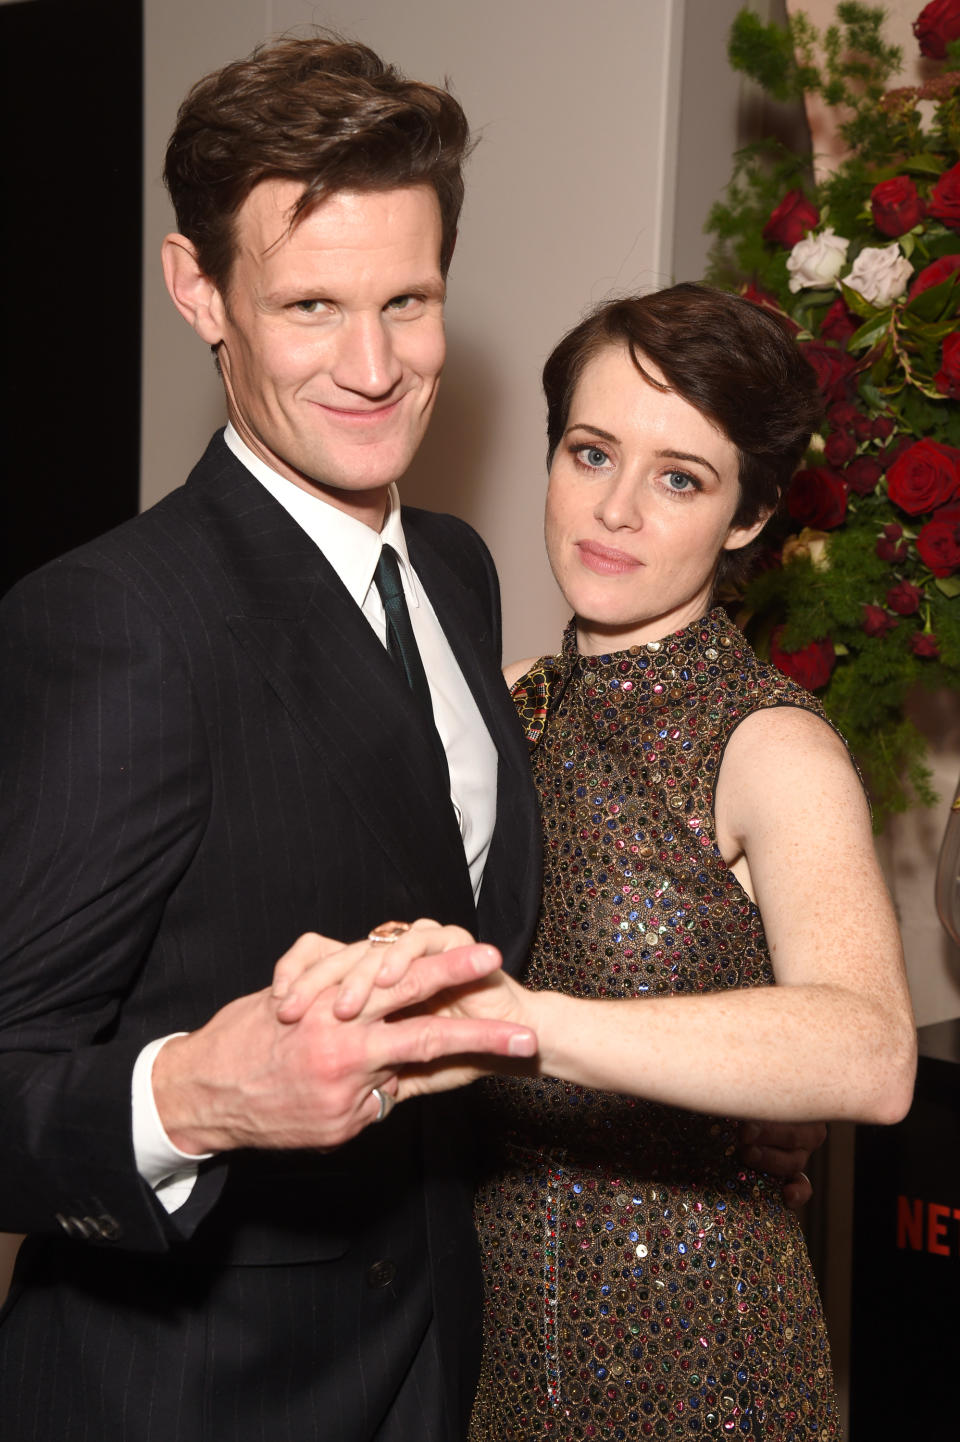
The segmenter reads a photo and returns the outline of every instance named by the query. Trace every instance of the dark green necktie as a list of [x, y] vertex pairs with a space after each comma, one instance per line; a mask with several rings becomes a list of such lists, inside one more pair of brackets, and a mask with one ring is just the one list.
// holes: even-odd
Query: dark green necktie
[[446, 789], [449, 793], [449, 770], [442, 741], [436, 728], [429, 686], [415, 637], [404, 595], [400, 569], [396, 553], [391, 547], [384, 545], [374, 575], [374, 581], [383, 603], [386, 621], [387, 651], [404, 675], [411, 690], [420, 704], [438, 760], [441, 764]]

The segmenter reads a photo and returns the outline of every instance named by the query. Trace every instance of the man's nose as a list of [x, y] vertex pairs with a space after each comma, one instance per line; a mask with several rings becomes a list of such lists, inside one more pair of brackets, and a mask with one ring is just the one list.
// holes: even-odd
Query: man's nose
[[337, 352], [331, 374], [337, 386], [372, 399], [389, 395], [402, 375], [402, 365], [395, 353], [391, 336], [380, 313], [349, 316], [337, 336]]

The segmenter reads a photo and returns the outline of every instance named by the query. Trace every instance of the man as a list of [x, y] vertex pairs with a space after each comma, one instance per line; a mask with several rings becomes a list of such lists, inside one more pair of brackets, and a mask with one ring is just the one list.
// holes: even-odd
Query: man
[[[461, 199], [466, 120], [448, 93], [406, 81], [360, 45], [292, 39], [204, 79], [186, 98], [169, 148], [166, 173], [180, 228], [164, 242], [164, 270], [173, 302], [217, 357], [230, 417], [186, 483], [147, 514], [27, 579], [3, 603], [2, 801], [5, 892], [0, 959], [0, 1227], [28, 1233], [0, 1334], [0, 1415], [5, 1439], [334, 1439], [338, 1442], [452, 1442], [463, 1435], [475, 1374], [479, 1312], [465, 1162], [470, 1132], [448, 1098], [404, 1099], [465, 1080], [473, 1053], [531, 1055], [536, 1039], [521, 1027], [440, 1020], [403, 1009], [499, 964], [492, 948], [462, 946], [466, 927], [519, 968], [535, 921], [540, 875], [537, 822], [524, 747], [501, 681], [497, 581], [486, 549], [462, 522], [399, 509], [395, 489], [428, 424], [444, 354], [442, 303]], [[270, 983], [278, 957], [289, 976], [325, 950], [315, 934], [390, 941], [390, 918], [438, 917], [397, 939], [392, 957], [424, 950], [407, 986], [385, 993], [377, 1016], [339, 1021], [330, 991], [297, 1026], [283, 1024]]]
[[[276, 959], [303, 932], [357, 938], [393, 917], [434, 916], [492, 940], [517, 967], [533, 926], [539, 880], [536, 818], [523, 747], [500, 676], [498, 593], [491, 559], [469, 528], [451, 518], [399, 512], [395, 491], [430, 418], [444, 356], [443, 293], [461, 198], [467, 122], [448, 93], [405, 81], [361, 45], [287, 40], [200, 83], [186, 100], [168, 151], [167, 176], [181, 231], [164, 242], [164, 269], [173, 301], [217, 356], [231, 417], [185, 485], [149, 513], [26, 580], [4, 604], [4, 904], [0, 1054], [4, 1148], [0, 1227], [27, 1232], [0, 1341], [0, 1410], [4, 1438], [436, 1439], [462, 1436], [471, 1395], [479, 1313], [460, 1123], [438, 1100], [405, 1102], [382, 1128], [403, 1063], [433, 1063], [431, 1085], [447, 1085], [443, 1056], [536, 1046], [521, 1028], [409, 1018], [358, 1026], [321, 1013], [308, 1027], [284, 1027], [268, 989]], [[429, 684], [425, 702], [390, 653], [379, 562], [389, 545]], [[418, 995], [469, 979], [498, 960], [489, 948], [445, 951], [463, 932], [435, 930]]]

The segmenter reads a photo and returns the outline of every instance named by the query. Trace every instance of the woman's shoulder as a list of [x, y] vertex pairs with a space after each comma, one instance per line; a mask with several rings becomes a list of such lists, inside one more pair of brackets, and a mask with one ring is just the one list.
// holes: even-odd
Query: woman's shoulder
[[542, 665], [544, 658], [533, 657], [524, 660], [511, 662], [503, 667], [503, 675], [508, 688], [512, 690], [515, 684], [532, 671], [540, 664]]

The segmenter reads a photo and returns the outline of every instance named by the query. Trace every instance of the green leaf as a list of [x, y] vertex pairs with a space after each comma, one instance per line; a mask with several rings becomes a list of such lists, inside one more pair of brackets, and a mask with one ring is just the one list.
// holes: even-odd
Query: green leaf
[[877, 308], [870, 304], [859, 292], [847, 285], [844, 281], [840, 281], [839, 286], [848, 307], [854, 314], [866, 320], [871, 319], [878, 314]]
[[955, 574], [947, 577], [939, 577], [935, 579], [935, 586], [947, 599], [952, 599], [960, 595], [960, 575]]
[[947, 167], [943, 157], [929, 152], [925, 152], [905, 158], [901, 163], [898, 173], [917, 173], [923, 175], [933, 175], [939, 177]]
[[868, 321], [851, 336], [847, 344], [848, 351], [853, 352], [870, 348], [885, 334], [889, 326], [892, 312], [888, 309], [875, 315], [873, 319]]
[[906, 312], [923, 320], [932, 321], [940, 320], [948, 310], [953, 311], [960, 302], [960, 269], [951, 275], [946, 281], [922, 291], [908, 302], [905, 308]]

